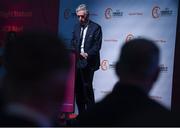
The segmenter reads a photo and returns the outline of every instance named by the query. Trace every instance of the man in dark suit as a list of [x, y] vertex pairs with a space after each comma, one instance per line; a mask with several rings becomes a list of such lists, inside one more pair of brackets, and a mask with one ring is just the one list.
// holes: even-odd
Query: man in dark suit
[[76, 12], [77, 18], [78, 16], [79, 23], [75, 25], [73, 33], [72, 44], [72, 45], [75, 50], [77, 54], [77, 67], [75, 91], [76, 97], [76, 101], [78, 108], [79, 113], [83, 112], [88, 107], [95, 103], [92, 81], [93, 81], [94, 72], [99, 69], [100, 63], [100, 50], [102, 42], [102, 32], [101, 28], [98, 24], [93, 22], [94, 21], [89, 20], [89, 13], [85, 4], [82, 4], [77, 7]]
[[4, 60], [6, 72], [5, 81], [3, 87], [3, 93], [5, 98], [5, 102], [0, 115], [0, 126], [19, 126], [28, 127], [32, 126], [37, 127], [43, 127], [58, 126], [58, 123], [54, 123], [60, 111], [61, 104], [63, 103], [65, 87], [68, 79], [68, 75], [70, 66], [70, 59], [67, 50], [62, 42], [55, 36], [49, 34], [41, 33], [27, 33], [18, 37], [14, 40], [6, 43], [4, 54]]
[[148, 93], [152, 87], [158, 76], [160, 69], [158, 64], [159, 62], [159, 50], [157, 46], [151, 41], [144, 39], [134, 39], [124, 44], [122, 48], [121, 55], [120, 55], [116, 65], [116, 72], [120, 80], [115, 86], [112, 92], [106, 97], [101, 101], [91, 108], [89, 109], [81, 115], [78, 116], [77, 121], [77, 126], [176, 126], [177, 121], [172, 118], [170, 111], [165, 108], [161, 105], [155, 101], [149, 98]]

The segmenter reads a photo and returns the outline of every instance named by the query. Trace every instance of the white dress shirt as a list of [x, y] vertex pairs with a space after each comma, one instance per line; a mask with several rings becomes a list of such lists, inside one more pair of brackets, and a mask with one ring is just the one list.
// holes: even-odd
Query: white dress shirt
[[83, 32], [83, 34], [81, 45], [81, 53], [84, 53], [84, 44], [86, 35], [88, 28], [88, 24], [84, 29], [84, 33], [83, 30], [83, 27], [81, 27], [81, 30], [80, 37], [82, 33]]

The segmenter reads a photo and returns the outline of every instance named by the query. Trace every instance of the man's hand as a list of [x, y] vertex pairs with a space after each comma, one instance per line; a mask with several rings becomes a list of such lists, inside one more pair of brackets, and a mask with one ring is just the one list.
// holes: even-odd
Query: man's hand
[[80, 54], [83, 58], [87, 59], [88, 55], [87, 53], [80, 53]]

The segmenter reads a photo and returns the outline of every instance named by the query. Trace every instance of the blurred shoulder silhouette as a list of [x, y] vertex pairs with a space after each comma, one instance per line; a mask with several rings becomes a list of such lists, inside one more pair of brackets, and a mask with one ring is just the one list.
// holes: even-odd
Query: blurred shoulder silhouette
[[48, 33], [36, 32], [30, 32], [28, 33], [24, 33], [20, 35], [14, 39], [6, 42], [4, 53], [4, 61], [6, 72], [3, 88], [6, 104], [3, 109], [0, 116], [0, 126], [35, 126], [54, 126], [59, 125], [53, 122], [59, 112], [64, 96], [64, 92], [68, 78], [69, 71], [70, 65], [70, 61], [69, 54], [62, 41], [57, 37], [53, 35]]

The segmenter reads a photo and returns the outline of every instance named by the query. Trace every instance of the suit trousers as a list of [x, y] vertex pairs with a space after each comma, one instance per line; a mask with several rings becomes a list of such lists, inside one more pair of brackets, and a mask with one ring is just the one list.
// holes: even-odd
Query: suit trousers
[[87, 107], [89, 107], [94, 104], [95, 104], [95, 101], [93, 88], [92, 81], [93, 83], [94, 70], [90, 69], [92, 68], [86, 67], [84, 68], [78, 68], [76, 72], [76, 80], [75, 91], [76, 101], [78, 109], [78, 113], [80, 114], [81, 113], [87, 109]]

